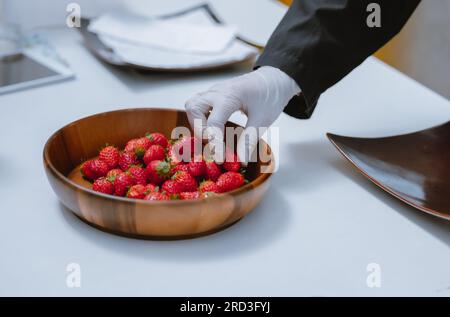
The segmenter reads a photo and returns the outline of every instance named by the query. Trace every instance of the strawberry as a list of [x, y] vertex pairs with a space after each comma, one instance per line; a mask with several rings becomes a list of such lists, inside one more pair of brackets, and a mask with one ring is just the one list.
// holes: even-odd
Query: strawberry
[[134, 185], [134, 181], [132, 177], [132, 176], [127, 173], [124, 172], [116, 176], [114, 183], [115, 190], [114, 194], [117, 196], [123, 196], [126, 194], [130, 187]]
[[189, 173], [188, 169], [188, 165], [183, 163], [180, 163], [176, 165], [171, 169], [171, 176], [173, 176], [176, 172], [181, 171], [185, 171], [183, 172]]
[[201, 194], [197, 191], [193, 192], [181, 192], [179, 195], [179, 196], [182, 200], [186, 200], [197, 199], [201, 197]]
[[240, 170], [241, 166], [241, 165], [236, 154], [231, 151], [232, 150], [226, 149], [225, 154], [225, 160], [222, 166], [227, 171], [237, 172]]
[[183, 149], [183, 151], [187, 151], [191, 153], [191, 157], [198, 156], [202, 154], [202, 141], [199, 139], [195, 137], [188, 137], [182, 139]]
[[147, 174], [145, 169], [139, 166], [131, 166], [127, 171], [133, 179], [135, 184], [144, 185], [144, 187], [147, 183]]
[[187, 165], [188, 173], [194, 177], [199, 177], [204, 175], [206, 171], [206, 166], [205, 161], [202, 160], [198, 161], [194, 161], [196, 160], [188, 162]]
[[219, 192], [221, 193], [230, 191], [238, 188], [242, 186], [243, 185], [245, 181], [243, 175], [239, 173], [230, 171], [231, 172], [226, 172], [219, 177], [216, 183]]
[[147, 176], [147, 180], [151, 183], [156, 184], [154, 185], [159, 185], [170, 176], [170, 164], [164, 161], [158, 160], [156, 160], [151, 162], [147, 165], [146, 170]]
[[81, 171], [83, 176], [88, 179], [92, 181], [93, 181], [101, 177], [105, 177], [109, 170], [109, 169], [108, 165], [104, 162], [98, 159], [93, 159], [95, 160], [90, 160], [85, 162], [82, 166]]
[[142, 138], [133, 139], [127, 142], [125, 149], [126, 152], [131, 152], [135, 153], [138, 158], [142, 158], [148, 148], [152, 145], [151, 141], [147, 138], [146, 137], [142, 137]]
[[134, 152], [136, 146], [137, 138], [133, 139], [132, 139], [127, 142], [124, 149], [125, 149], [126, 152]]
[[145, 137], [140, 137], [136, 142], [136, 149], [138, 153], [135, 154], [139, 155], [137, 156], [141, 158], [152, 144], [152, 143], [149, 139]]
[[107, 178], [103, 177], [101, 177], [94, 181], [92, 189], [95, 191], [107, 194], [113, 194], [114, 192], [114, 186]]
[[81, 173], [83, 177], [89, 180], [95, 180], [97, 175], [96, 175], [92, 169], [93, 161], [94, 160], [91, 160], [84, 162], [81, 167]]
[[213, 161], [206, 161], [205, 166], [205, 178], [209, 180], [216, 181], [222, 173], [222, 172], [219, 166]]
[[198, 139], [194, 137], [189, 137], [183, 136], [183, 137], [176, 141], [172, 146], [172, 150], [179, 156], [181, 156], [182, 161], [188, 162], [195, 155], [201, 155], [201, 140]]
[[109, 168], [107, 164], [97, 159], [96, 159], [92, 161], [91, 169], [97, 176], [97, 178], [106, 176], [109, 170]]
[[181, 145], [178, 143], [176, 143], [172, 145], [168, 145], [167, 150], [167, 159], [173, 167], [181, 163], [183, 163], [183, 159], [181, 151]]
[[121, 169], [113, 169], [111, 170], [107, 173], [106, 177], [110, 182], [114, 183], [115, 179], [117, 175], [123, 172]]
[[193, 154], [195, 145], [195, 139], [192, 137], [185, 137], [183, 136], [182, 138], [178, 140], [177, 144], [178, 144], [181, 146], [180, 153], [183, 154], [187, 152], [191, 153], [191, 155]]
[[132, 165], [138, 165], [139, 163], [139, 161], [137, 157], [134, 152], [129, 152], [125, 151], [120, 154], [119, 161], [118, 163], [120, 168], [124, 171], [128, 170]]
[[190, 192], [197, 191], [197, 183], [194, 177], [192, 176], [188, 173], [181, 171], [179, 171], [173, 175], [172, 179], [178, 183], [182, 191], [186, 192]]
[[115, 169], [118, 165], [120, 153], [119, 151], [116, 147], [112, 146], [106, 146], [100, 151], [99, 155], [99, 159], [107, 164], [110, 169]]
[[218, 188], [215, 182], [210, 180], [206, 180], [201, 183], [200, 182], [199, 191], [203, 193], [207, 192], [211, 192], [218, 193]]
[[168, 141], [166, 137], [163, 134], [155, 132], [154, 133], [150, 133], [146, 135], [146, 138], [150, 141], [152, 145], [159, 145], [165, 148], [168, 146]]
[[146, 195], [146, 187], [143, 185], [138, 184], [130, 187], [126, 195], [126, 197], [136, 199], [144, 199], [144, 198]]
[[148, 148], [143, 157], [143, 160], [146, 165], [150, 164], [151, 161], [158, 160], [164, 160], [165, 158], [165, 151], [163, 147], [157, 144], [153, 144], [155, 145], [152, 145]]
[[172, 180], [168, 179], [170, 180], [165, 181], [162, 186], [161, 190], [169, 195], [175, 195], [181, 192], [181, 188], [180, 184], [173, 180]]
[[151, 192], [158, 191], [159, 189], [158, 187], [153, 184], [149, 183], [151, 184], [147, 184], [145, 187], [145, 193], [147, 194]]
[[170, 198], [167, 194], [160, 192], [151, 192], [145, 196], [144, 199], [147, 200], [170, 200]]

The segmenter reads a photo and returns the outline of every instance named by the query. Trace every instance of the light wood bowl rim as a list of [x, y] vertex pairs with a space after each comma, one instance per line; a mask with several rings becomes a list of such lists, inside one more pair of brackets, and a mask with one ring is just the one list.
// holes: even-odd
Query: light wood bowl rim
[[[270, 162], [267, 166], [271, 169], [269, 173], [262, 173], [255, 179], [237, 189], [224, 193], [208, 196], [210, 197], [188, 200], [149, 201], [148, 200], [134, 199], [105, 194], [89, 189], [74, 182], [59, 171], [56, 168], [53, 164], [49, 154], [49, 147], [52, 142], [62, 131], [70, 126], [75, 125], [84, 120], [99, 116], [109, 115], [114, 113], [138, 111], [153, 111], [184, 112], [184, 110], [167, 108], [153, 107], [145, 107], [141, 108], [125, 108], [111, 111], [101, 112], [78, 119], [67, 124], [60, 128], [51, 135], [46, 142], [43, 150], [44, 166], [48, 167], [51, 171], [59, 180], [73, 188], [80, 190], [85, 193], [92, 196], [118, 201], [126, 203], [156, 205], [163, 205], [194, 204], [203, 203], [206, 199], [209, 201], [220, 200], [229, 195], [238, 195], [245, 192], [251, 191], [254, 187], [258, 187], [272, 176], [275, 162], [273, 153], [269, 145], [263, 140], [259, 140], [266, 145], [270, 152]], [[230, 122], [236, 125], [236, 123]]]

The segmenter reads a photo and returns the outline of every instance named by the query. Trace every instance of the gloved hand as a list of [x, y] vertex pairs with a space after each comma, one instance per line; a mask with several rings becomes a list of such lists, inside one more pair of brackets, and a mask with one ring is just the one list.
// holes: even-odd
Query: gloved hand
[[[246, 128], [238, 141], [237, 148], [237, 153], [240, 160], [245, 165], [253, 152], [261, 135], [253, 132], [260, 127], [269, 127], [278, 117], [293, 96], [300, 93], [300, 89], [295, 81], [281, 70], [268, 66], [264, 66], [252, 72], [212, 86], [209, 90], [199, 93], [187, 101], [185, 106], [190, 123], [197, 137], [202, 138], [204, 130], [209, 127], [217, 127], [223, 136], [225, 123], [234, 112], [240, 110], [248, 116]], [[200, 129], [195, 129], [194, 124], [194, 119], [201, 119], [202, 125]], [[213, 138], [214, 129], [207, 129], [209, 139]], [[205, 117], [211, 109], [208, 119]]]

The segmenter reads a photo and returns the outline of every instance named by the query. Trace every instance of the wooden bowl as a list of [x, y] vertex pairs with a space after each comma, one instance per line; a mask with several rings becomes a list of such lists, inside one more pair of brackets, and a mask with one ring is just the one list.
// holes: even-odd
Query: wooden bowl
[[[46, 143], [44, 150], [44, 165], [48, 179], [54, 191], [62, 203], [84, 221], [98, 228], [109, 232], [133, 237], [167, 239], [189, 238], [214, 232], [233, 224], [248, 213], [261, 201], [269, 186], [269, 181], [274, 164], [273, 155], [269, 146], [263, 140], [261, 146], [268, 152], [270, 160], [263, 163], [259, 157], [257, 162], [248, 164], [246, 177], [251, 181], [239, 189], [226, 193], [196, 200], [148, 201], [131, 199], [102, 194], [91, 190], [91, 184], [81, 178], [79, 168], [82, 162], [97, 155], [99, 149], [107, 143], [123, 148], [128, 139], [144, 135], [148, 132], [159, 131], [169, 137], [173, 128], [182, 126], [189, 127], [186, 113], [182, 111], [150, 108], [138, 108], [101, 113], [78, 120], [65, 126], [53, 134]], [[261, 167], [267, 168], [270, 173], [261, 173]], [[237, 126], [229, 122], [228, 126]]]

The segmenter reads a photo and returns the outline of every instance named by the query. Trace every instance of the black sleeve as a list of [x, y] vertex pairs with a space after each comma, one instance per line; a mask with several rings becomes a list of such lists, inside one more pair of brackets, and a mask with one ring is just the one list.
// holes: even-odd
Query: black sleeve
[[[265, 66], [273, 66], [282, 70], [297, 82], [302, 91], [301, 95], [293, 98], [285, 108], [284, 112], [297, 118], [309, 118], [312, 114], [320, 95], [326, 90], [336, 83], [398, 33], [419, 4], [420, 0], [295, 0], [272, 35], [264, 51], [257, 61], [254, 67]], [[380, 5], [381, 27], [369, 27], [366, 20], [372, 12], [367, 10], [369, 3], [376, 3]]]

